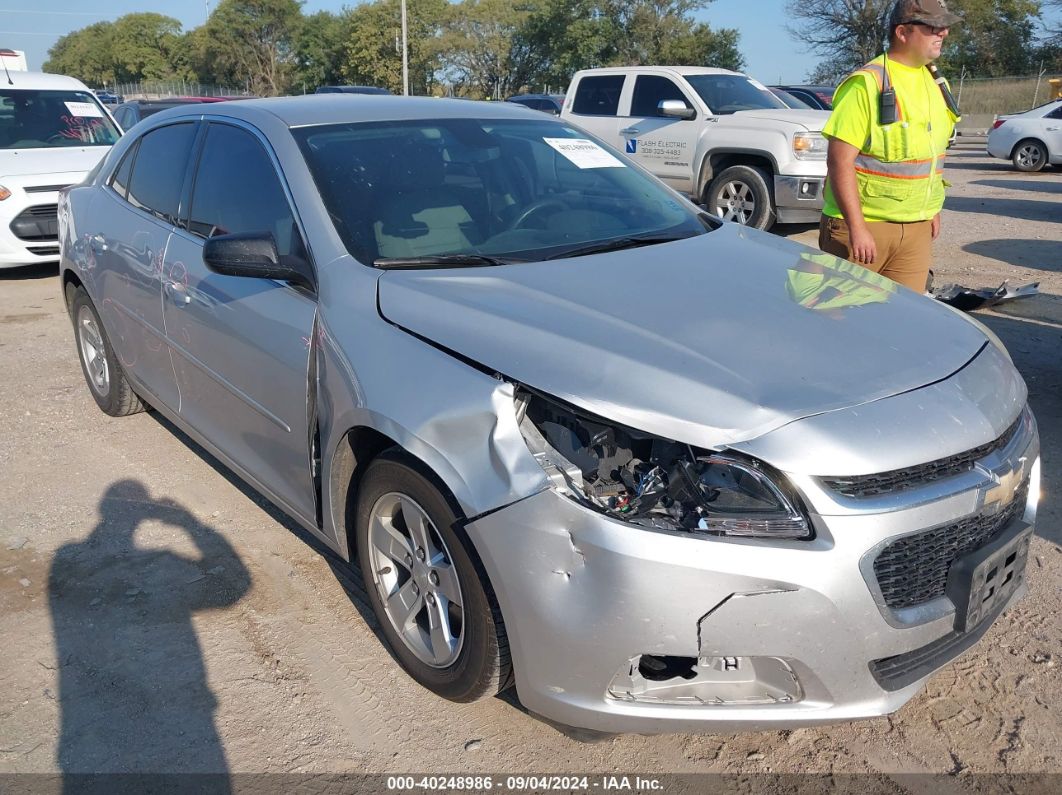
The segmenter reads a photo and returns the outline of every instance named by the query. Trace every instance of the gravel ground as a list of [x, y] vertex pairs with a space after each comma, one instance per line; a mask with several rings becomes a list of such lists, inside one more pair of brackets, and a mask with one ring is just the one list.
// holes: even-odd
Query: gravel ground
[[[951, 189], [937, 251], [937, 281], [980, 287], [1039, 280], [1042, 294], [977, 314], [1005, 341], [1029, 386], [1043, 441], [1044, 498], [1029, 567], [1030, 594], [970, 652], [932, 677], [925, 692], [892, 717], [824, 728], [736, 735], [598, 736], [551, 725], [523, 710], [514, 693], [472, 705], [451, 705], [409, 681], [377, 640], [374, 620], [359, 586], [290, 522], [167, 422], [152, 413], [116, 420], [98, 412], [82, 379], [53, 269], [23, 269], [0, 273], [0, 458], [0, 773], [221, 771], [287, 773], [512, 772], [775, 773], [954, 773], [933, 790], [968, 791], [985, 785], [978, 773], [1062, 773], [1062, 563], [1058, 499], [1062, 474], [1062, 171], [1027, 176], [983, 155], [983, 145], [962, 143], [948, 160]], [[813, 245], [816, 231], [801, 226], [776, 231]]]

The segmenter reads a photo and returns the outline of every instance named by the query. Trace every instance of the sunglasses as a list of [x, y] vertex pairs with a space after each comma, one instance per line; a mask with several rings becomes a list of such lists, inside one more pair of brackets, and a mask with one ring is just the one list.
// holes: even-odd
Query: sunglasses
[[914, 22], [905, 23], [907, 24], [919, 27], [925, 28], [930, 35], [941, 35], [949, 30], [949, 26], [935, 26], [922, 22], [916, 21]]

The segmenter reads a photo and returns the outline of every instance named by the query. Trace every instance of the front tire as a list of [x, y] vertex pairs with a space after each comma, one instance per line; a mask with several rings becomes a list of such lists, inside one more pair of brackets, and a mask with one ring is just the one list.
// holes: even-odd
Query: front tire
[[1012, 154], [1012, 162], [1017, 170], [1028, 173], [1040, 171], [1046, 164], [1048, 160], [1048, 154], [1045, 146], [1039, 141], [1032, 139], [1027, 139], [1018, 143]]
[[770, 175], [762, 169], [753, 166], [737, 165], [725, 169], [712, 180], [706, 192], [705, 201], [708, 211], [723, 219], [765, 230], [773, 225], [776, 217], [769, 185]]
[[420, 684], [450, 701], [468, 702], [492, 696], [511, 684], [511, 659], [501, 611], [460, 524], [458, 514], [418, 461], [395, 449], [384, 453], [370, 464], [358, 489], [355, 527], [359, 564], [368, 596], [388, 645], [404, 669]]
[[75, 340], [82, 368], [89, 390], [100, 409], [110, 416], [127, 416], [144, 410], [144, 406], [128, 382], [107, 336], [99, 316], [84, 287], [77, 287], [71, 303], [71, 316], [74, 326]]

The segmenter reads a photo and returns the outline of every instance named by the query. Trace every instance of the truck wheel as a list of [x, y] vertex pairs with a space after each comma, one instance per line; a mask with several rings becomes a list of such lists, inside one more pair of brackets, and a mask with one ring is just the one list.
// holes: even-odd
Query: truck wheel
[[1044, 144], [1031, 138], [1020, 142], [1013, 151], [1012, 160], [1016, 169], [1023, 172], [1036, 172], [1041, 170], [1047, 162], [1048, 154]]
[[708, 210], [722, 219], [761, 229], [770, 229], [776, 218], [768, 185], [769, 175], [763, 170], [754, 166], [736, 165], [725, 169], [712, 180], [706, 192], [706, 205]]

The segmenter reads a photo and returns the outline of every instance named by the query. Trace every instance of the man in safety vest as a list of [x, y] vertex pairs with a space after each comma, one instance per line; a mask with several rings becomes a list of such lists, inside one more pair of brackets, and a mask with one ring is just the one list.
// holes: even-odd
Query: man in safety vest
[[940, 214], [944, 199], [943, 159], [959, 113], [942, 78], [936, 82], [928, 67], [940, 54], [944, 38], [959, 18], [948, 11], [945, 0], [898, 0], [889, 16], [889, 51], [857, 70], [842, 83], [834, 96], [834, 110], [822, 133], [828, 138], [828, 174], [819, 237], [820, 249], [879, 273], [921, 293], [925, 290], [931, 260], [931, 245], [940, 233]]

